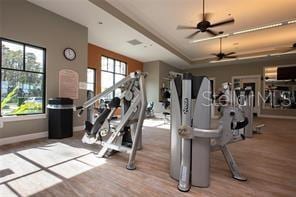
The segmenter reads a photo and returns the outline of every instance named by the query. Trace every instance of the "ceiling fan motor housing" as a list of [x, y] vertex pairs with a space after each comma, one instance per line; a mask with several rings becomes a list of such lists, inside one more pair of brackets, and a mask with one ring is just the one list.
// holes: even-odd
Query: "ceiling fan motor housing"
[[208, 28], [209, 28], [211, 24], [210, 23], [209, 21], [201, 21], [201, 22], [197, 24], [197, 28], [200, 29], [201, 32], [205, 32], [207, 29]]
[[224, 53], [221, 53], [217, 54], [217, 56], [219, 59], [223, 59], [225, 56], [225, 54]]

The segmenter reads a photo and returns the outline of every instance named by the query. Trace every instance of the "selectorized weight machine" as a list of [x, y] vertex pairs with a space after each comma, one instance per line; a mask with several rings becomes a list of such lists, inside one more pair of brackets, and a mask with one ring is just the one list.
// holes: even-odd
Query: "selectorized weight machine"
[[[82, 115], [83, 111], [87, 109], [90, 114], [88, 114], [88, 121], [86, 121], [86, 132], [82, 139], [82, 143], [93, 144], [100, 144], [102, 147], [98, 153], [98, 157], [107, 157], [115, 151], [124, 152], [129, 154], [129, 160], [127, 165], [127, 169], [132, 170], [136, 169], [135, 163], [136, 151], [142, 147], [142, 127], [145, 116], [145, 111], [147, 106], [146, 95], [144, 87], [144, 83], [146, 75], [145, 73], [138, 72], [134, 72], [103, 92], [93, 97], [84, 103], [82, 107], [77, 107], [76, 110], [80, 110], [79, 115], [80, 117]], [[94, 104], [114, 91], [120, 87], [122, 93], [121, 93], [120, 97], [114, 97], [96, 119], [93, 118], [94, 116], [92, 108], [93, 108]], [[111, 118], [119, 107], [121, 110], [121, 118], [119, 121], [115, 121]]]
[[172, 79], [170, 83], [171, 87], [171, 148], [170, 171], [171, 177], [179, 181], [178, 189], [185, 192], [190, 190], [191, 185], [199, 187], [208, 187], [210, 180], [210, 155], [211, 151], [221, 150], [232, 174], [233, 178], [242, 181], [247, 180], [240, 173], [237, 165], [232, 155], [228, 149], [227, 144], [239, 141], [244, 139], [244, 132], [245, 128], [248, 124], [248, 120], [244, 115], [242, 111], [238, 106], [230, 104], [223, 105], [221, 109], [221, 117], [219, 125], [217, 129], [211, 129], [211, 96], [210, 81], [207, 77], [199, 76], [193, 76], [189, 73], [181, 74], [173, 74]]
[[252, 89], [252, 87], [247, 87], [243, 88], [237, 87], [239, 88], [235, 88], [234, 93], [234, 102], [236, 102], [241, 108], [245, 115], [248, 119], [249, 120], [249, 124], [246, 126], [245, 137], [251, 138], [252, 136], [253, 138], [253, 133], [262, 133], [261, 130], [265, 125], [263, 124], [256, 125], [254, 128], [253, 123], [253, 119], [254, 113], [253, 115], [254, 101], [254, 93]]

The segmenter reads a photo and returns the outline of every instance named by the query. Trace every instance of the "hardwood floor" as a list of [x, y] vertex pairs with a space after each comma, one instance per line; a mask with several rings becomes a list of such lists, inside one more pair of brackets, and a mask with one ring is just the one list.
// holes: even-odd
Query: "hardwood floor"
[[80, 140], [82, 133], [78, 133], [72, 138], [61, 140], [50, 140], [44, 139], [11, 145], [2, 146], [0, 152], [0, 170], [6, 169], [0, 173], [0, 196], [6, 197], [11, 196], [97, 196], [261, 196], [296, 196], [296, 120], [262, 119], [257, 119], [256, 122], [264, 123], [263, 134], [256, 135], [252, 138], [229, 146], [240, 168], [242, 174], [249, 179], [245, 182], [239, 182], [232, 179], [221, 152], [212, 153], [211, 168], [211, 184], [209, 188], [200, 188], [192, 187], [190, 192], [182, 193], [177, 190], [177, 182], [169, 177], [168, 171], [169, 161], [169, 129], [145, 127], [143, 135], [143, 150], [138, 151], [136, 159], [137, 168], [134, 172], [126, 170], [127, 157], [124, 153], [116, 154], [107, 159], [97, 159], [93, 153], [99, 147], [82, 144]]

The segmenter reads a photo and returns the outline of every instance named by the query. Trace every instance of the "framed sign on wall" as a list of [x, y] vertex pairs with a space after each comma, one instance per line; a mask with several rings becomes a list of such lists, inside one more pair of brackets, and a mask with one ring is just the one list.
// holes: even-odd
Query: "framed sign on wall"
[[68, 69], [64, 69], [59, 71], [59, 97], [62, 97], [74, 99], [78, 99], [79, 95], [78, 96], [79, 90], [79, 74], [75, 71]]

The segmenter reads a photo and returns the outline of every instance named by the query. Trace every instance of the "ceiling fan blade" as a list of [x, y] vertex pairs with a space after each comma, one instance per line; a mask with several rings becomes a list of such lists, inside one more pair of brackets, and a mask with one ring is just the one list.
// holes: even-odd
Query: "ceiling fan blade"
[[296, 50], [296, 47], [292, 47], [288, 49], [287, 52], [290, 52]]
[[197, 29], [197, 27], [192, 26], [188, 26], [178, 25], [176, 29], [180, 30], [183, 29]]
[[210, 27], [214, 27], [223, 25], [233, 23], [235, 22], [234, 18], [230, 18], [232, 19], [229, 19], [219, 22], [213, 24], [212, 23]]
[[293, 47], [279, 47], [274, 49], [276, 50], [274, 51], [277, 51], [283, 53], [288, 52], [294, 49]]
[[281, 50], [277, 49], [277, 51], [279, 51], [281, 53], [288, 53], [296, 50], [296, 48], [292, 47], [288, 47], [290, 48], [282, 48]]
[[230, 52], [225, 54], [227, 55], [225, 56], [229, 56], [235, 54], [237, 52]]
[[220, 35], [218, 33], [212, 30], [208, 29], [205, 31], [213, 36], [215, 36]]
[[199, 30], [195, 32], [186, 37], [187, 39], [191, 39], [192, 38], [200, 32]]
[[236, 56], [224, 56], [224, 58], [234, 59], [238, 57]]
[[214, 53], [213, 53], [209, 55], [218, 56], [218, 54]]

